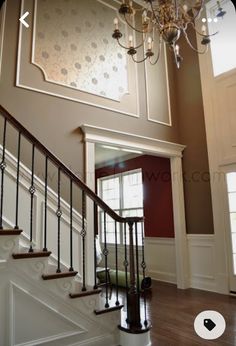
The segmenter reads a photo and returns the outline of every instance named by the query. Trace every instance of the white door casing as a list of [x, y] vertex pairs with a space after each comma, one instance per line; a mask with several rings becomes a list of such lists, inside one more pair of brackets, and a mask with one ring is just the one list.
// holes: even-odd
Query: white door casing
[[174, 220], [175, 236], [176, 270], [177, 274], [177, 287], [182, 289], [189, 288], [189, 278], [187, 238], [186, 231], [183, 188], [182, 169], [182, 153], [185, 147], [185, 146], [178, 144], [146, 137], [131, 134], [88, 125], [83, 125], [81, 128], [84, 134], [85, 150], [85, 154], [86, 184], [94, 190], [95, 172], [95, 157], [94, 155], [96, 143], [119, 146], [135, 150], [140, 150], [146, 154], [165, 157], [170, 159], [171, 164], [172, 186]]

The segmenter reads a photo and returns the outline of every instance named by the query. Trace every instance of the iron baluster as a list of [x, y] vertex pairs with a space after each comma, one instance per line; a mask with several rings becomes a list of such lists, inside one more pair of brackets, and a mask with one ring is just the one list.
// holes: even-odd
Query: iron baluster
[[137, 291], [139, 295], [140, 293], [140, 288], [139, 271], [139, 259], [138, 242], [138, 233], [137, 222], [135, 222], [135, 241], [136, 245], [135, 243], [136, 255], [136, 271], [137, 277], [136, 275], [137, 280], [136, 278], [137, 286]]
[[[145, 278], [145, 273], [146, 265], [145, 261], [144, 244], [144, 225], [142, 221], [141, 224], [142, 240], [142, 260], [141, 265], [143, 273], [143, 281]], [[147, 316], [147, 312], [146, 295], [146, 290], [144, 286], [143, 298], [144, 296], [144, 315], [145, 313], [144, 325], [146, 326], [148, 325]]]
[[44, 246], [43, 251], [47, 251], [47, 204], [48, 186], [48, 158], [46, 155], [45, 162], [45, 189], [44, 212]]
[[70, 181], [70, 266], [69, 271], [74, 271], [73, 266], [73, 182], [71, 178]]
[[106, 293], [105, 304], [105, 308], [107, 308], [109, 307], [108, 296], [108, 260], [107, 255], [108, 257], [107, 240], [106, 223], [106, 212], [104, 212], [104, 245], [103, 254], [105, 258], [105, 287]]
[[83, 256], [82, 261], [83, 280], [82, 291], [86, 291], [86, 279], [85, 256], [85, 241], [86, 233], [85, 224], [86, 206], [86, 198], [85, 193], [86, 192], [82, 191], [82, 228], [81, 232], [82, 240], [82, 252]]
[[34, 195], [36, 190], [34, 184], [34, 176], [35, 158], [35, 146], [33, 143], [32, 148], [32, 159], [31, 166], [32, 164], [31, 171], [31, 186], [29, 187], [30, 199], [30, 245], [29, 252], [33, 252], [33, 225], [34, 207]]
[[19, 132], [18, 137], [18, 145], [17, 162], [17, 170], [16, 187], [16, 207], [15, 224], [15, 229], [19, 229], [18, 221], [19, 209], [19, 183], [20, 165], [20, 161], [21, 143], [21, 132]]
[[116, 271], [116, 302], [116, 306], [119, 306], [120, 304], [118, 297], [118, 250], [117, 233], [117, 223], [115, 220], [115, 255]]
[[61, 171], [59, 166], [58, 171], [58, 202], [56, 214], [58, 219], [58, 227], [57, 244], [57, 273], [61, 273], [60, 255], [60, 231], [62, 211], [61, 210], [61, 202], [60, 198], [61, 190]]
[[6, 133], [7, 121], [5, 117], [4, 119], [3, 138], [3, 143], [2, 156], [2, 160], [0, 164], [1, 174], [1, 186], [0, 203], [1, 203], [0, 210], [0, 229], [3, 229], [3, 212], [4, 194], [4, 177], [6, 165], [5, 159], [6, 141]]
[[[128, 280], [128, 265], [127, 248], [127, 225], [125, 222], [124, 227], [124, 240], [125, 250], [124, 248], [125, 254], [124, 252], [125, 256], [125, 259], [123, 264], [124, 264], [125, 269], [125, 273], [126, 289], [126, 297], [127, 311], [127, 315], [128, 313], [129, 308], [127, 303], [128, 301], [128, 287], [129, 289]], [[127, 316], [127, 320], [128, 322], [128, 318]]]
[[98, 288], [97, 283], [97, 273], [96, 269], [97, 265], [97, 254], [96, 239], [98, 231], [98, 208], [96, 202], [94, 202], [94, 235], [94, 287], [92, 288], [96, 289]]

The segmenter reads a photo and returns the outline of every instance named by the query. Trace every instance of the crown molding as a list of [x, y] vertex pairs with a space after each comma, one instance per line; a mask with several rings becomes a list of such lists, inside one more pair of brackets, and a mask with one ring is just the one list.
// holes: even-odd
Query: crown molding
[[148, 137], [137, 135], [131, 133], [114, 130], [100, 127], [93, 126], [85, 124], [80, 127], [84, 134], [84, 141], [94, 143], [101, 144], [114, 145], [119, 147], [123, 147], [131, 149], [141, 150], [145, 153], [167, 157], [182, 157], [182, 154], [186, 146], [176, 143], [170, 142]]

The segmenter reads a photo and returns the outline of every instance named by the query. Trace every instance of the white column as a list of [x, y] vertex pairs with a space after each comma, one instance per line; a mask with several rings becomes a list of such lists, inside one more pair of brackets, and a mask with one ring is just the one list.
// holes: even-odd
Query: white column
[[[87, 218], [86, 216], [87, 224], [86, 247], [86, 272], [87, 284], [93, 286], [94, 284], [94, 217], [93, 210], [94, 206], [93, 201], [89, 198], [87, 198]], [[95, 143], [85, 142], [85, 181], [88, 187], [94, 191], [95, 191]]]
[[175, 238], [176, 263], [177, 283], [177, 287], [181, 289], [185, 289], [190, 287], [189, 278], [189, 267], [188, 250], [187, 243], [186, 226], [185, 215], [184, 198], [183, 185], [182, 164], [181, 157], [171, 157], [172, 191], [174, 220]]

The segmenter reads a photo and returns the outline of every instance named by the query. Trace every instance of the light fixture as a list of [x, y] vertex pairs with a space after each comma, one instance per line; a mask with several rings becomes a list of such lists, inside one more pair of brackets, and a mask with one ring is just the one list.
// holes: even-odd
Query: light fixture
[[102, 145], [102, 148], [111, 150], [122, 151], [126, 152], [139, 154], [143, 154], [143, 152], [139, 150], [131, 149], [124, 148], [120, 147], [116, 147], [108, 145]]
[[[141, 35], [141, 43], [136, 46], [132, 35], [129, 35], [127, 46], [121, 42], [122, 34], [119, 28], [119, 22], [118, 18], [114, 18], [114, 31], [112, 37], [117, 40], [118, 44], [123, 48], [127, 50], [127, 52], [132, 58], [134, 62], [139, 63], [149, 59], [150, 63], [154, 65], [159, 59], [161, 53], [162, 41], [173, 51], [176, 64], [178, 69], [183, 58], [180, 54], [180, 48], [177, 42], [182, 34], [191, 48], [199, 54], [203, 54], [207, 51], [210, 40], [210, 36], [205, 25], [202, 26], [202, 33], [196, 29], [195, 22], [199, 17], [204, 5], [204, 0], [173, 0], [143, 0], [143, 6], [138, 7], [133, 5], [133, 1], [129, 0], [122, 0], [119, 12], [123, 17], [128, 26], [133, 30]], [[202, 37], [201, 44], [204, 46], [202, 50], [197, 49], [191, 42], [187, 33], [189, 26], [193, 27], [197, 34]], [[216, 18], [222, 18], [226, 13], [222, 8], [218, 0], [217, 4], [218, 8]], [[142, 46], [145, 50], [144, 57], [138, 60], [134, 57]], [[134, 23], [134, 17], [141, 23], [140, 27], [136, 27]], [[156, 54], [154, 46], [158, 46]], [[153, 44], [157, 38], [157, 45]]]
[[109, 149], [109, 150], [113, 150], [120, 151], [120, 148], [107, 145], [102, 145], [102, 148]]
[[143, 154], [143, 152], [139, 150], [130, 149], [122, 148], [121, 150], [125, 152], [131, 153], [142, 154]]

